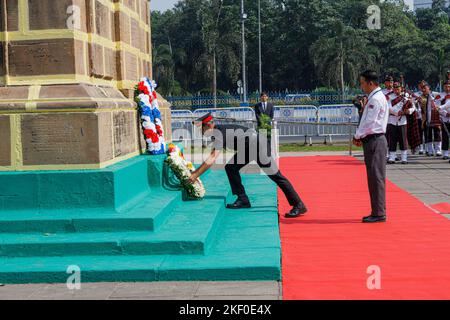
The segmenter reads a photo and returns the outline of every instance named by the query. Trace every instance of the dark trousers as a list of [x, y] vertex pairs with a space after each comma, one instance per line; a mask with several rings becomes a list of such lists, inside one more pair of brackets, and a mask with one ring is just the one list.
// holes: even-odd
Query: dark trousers
[[442, 135], [441, 128], [436, 126], [428, 126], [426, 123], [424, 128], [425, 136], [425, 143], [437, 142], [441, 142], [442, 140]]
[[448, 132], [450, 132], [450, 122], [446, 122], [448, 123], [443, 123], [443, 125], [445, 125], [447, 129], [446, 131], [444, 127], [442, 130], [442, 150], [447, 151], [449, 150], [449, 137]]
[[389, 152], [396, 152], [397, 150], [397, 145], [399, 145], [401, 151], [407, 150], [408, 145], [407, 142], [407, 127], [406, 125], [400, 126], [393, 125], [388, 123], [387, 132], [389, 132], [388, 137]]
[[369, 191], [371, 201], [372, 215], [375, 216], [386, 216], [386, 162], [385, 157], [386, 155], [387, 141], [384, 135], [379, 136], [371, 136], [363, 139], [363, 144], [364, 156], [367, 174]]
[[420, 139], [420, 144], [423, 144], [424, 142], [424, 129], [422, 125], [422, 119], [417, 119], [419, 129]]
[[[299, 196], [287, 178], [282, 175], [276, 164], [274, 159], [270, 156], [270, 152], [267, 152], [267, 157], [261, 158], [259, 148], [256, 156], [252, 156], [249, 150], [249, 143], [246, 143], [245, 156], [239, 155], [238, 151], [225, 167], [226, 172], [230, 183], [233, 195], [241, 197], [246, 196], [246, 192], [241, 179], [240, 170], [251, 162], [255, 160], [260, 168], [262, 168], [269, 178], [276, 183], [278, 187], [282, 190], [291, 206], [295, 206], [303, 204]], [[270, 149], [270, 145], [266, 146]], [[255, 148], [255, 145], [251, 146]]]

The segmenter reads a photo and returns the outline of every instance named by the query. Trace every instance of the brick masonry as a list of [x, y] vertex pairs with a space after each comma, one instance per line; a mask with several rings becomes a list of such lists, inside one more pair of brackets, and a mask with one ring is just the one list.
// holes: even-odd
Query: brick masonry
[[[61, 169], [101, 167], [139, 153], [145, 145], [140, 129], [135, 104], [132, 100], [135, 85], [142, 76], [151, 76], [151, 56], [149, 16], [149, 2], [145, 0], [0, 0], [0, 131], [2, 138], [0, 145], [0, 170], [22, 170]], [[159, 97], [167, 139], [170, 140], [171, 125], [170, 106], [163, 98]], [[16, 114], [14, 122], [8, 114]], [[70, 27], [70, 21], [80, 22]]]

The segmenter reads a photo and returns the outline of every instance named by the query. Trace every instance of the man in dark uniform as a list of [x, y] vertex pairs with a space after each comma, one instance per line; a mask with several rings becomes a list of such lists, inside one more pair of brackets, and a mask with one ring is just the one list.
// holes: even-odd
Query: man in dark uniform
[[218, 157], [222, 149], [232, 149], [237, 152], [225, 167], [233, 195], [237, 196], [237, 200], [232, 204], [227, 205], [227, 209], [235, 209], [250, 208], [251, 204], [244, 188], [240, 174], [240, 170], [252, 161], [255, 160], [272, 181], [276, 183], [284, 193], [290, 205], [294, 208], [284, 216], [288, 218], [295, 218], [304, 215], [307, 211], [307, 209], [292, 185], [280, 172], [275, 161], [270, 155], [270, 138], [258, 133], [254, 130], [246, 127], [234, 124], [222, 125], [216, 125], [211, 114], [207, 114], [196, 121], [196, 125], [201, 125], [203, 134], [213, 139], [213, 147], [211, 153], [208, 158], [190, 177], [191, 182], [195, 182], [198, 178], [212, 166]]
[[261, 126], [261, 121], [260, 119], [262, 114], [263, 114], [267, 115], [272, 121], [274, 118], [274, 105], [268, 101], [269, 97], [267, 93], [263, 92], [262, 92], [260, 97], [260, 101], [259, 103], [255, 105], [255, 112], [258, 124], [258, 126]]

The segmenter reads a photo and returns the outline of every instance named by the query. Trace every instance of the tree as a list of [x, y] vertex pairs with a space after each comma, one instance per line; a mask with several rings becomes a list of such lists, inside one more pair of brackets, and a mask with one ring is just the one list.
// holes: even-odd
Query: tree
[[324, 84], [340, 87], [342, 95], [344, 95], [345, 89], [346, 77], [348, 82], [355, 87], [360, 71], [364, 68], [368, 68], [373, 67], [376, 59], [376, 51], [368, 45], [368, 42], [362, 34], [351, 27], [345, 26], [340, 20], [335, 21], [334, 29], [330, 36], [325, 36], [318, 39], [311, 47], [311, 54], [318, 74]]
[[[414, 85], [424, 78], [433, 84], [442, 80], [442, 70], [449, 67], [448, 57], [450, 50], [450, 27], [448, 19], [442, 11], [442, 2], [435, 1], [434, 8], [408, 11], [403, 1], [340, 0], [261, 0], [262, 14], [262, 40], [264, 89], [276, 91], [295, 90], [311, 90], [322, 85], [332, 86], [341, 89], [347, 84], [355, 87], [358, 73], [371, 66], [382, 73], [404, 74], [408, 83]], [[234, 91], [241, 74], [240, 3], [235, 0], [180, 0], [173, 10], [152, 13], [152, 33], [155, 58], [155, 78], [169, 94], [177, 91], [214, 93], [221, 91]], [[259, 80], [257, 0], [245, 0], [247, 18], [246, 29], [248, 80], [249, 91], [255, 91], [259, 88]], [[368, 5], [377, 4], [381, 9], [381, 30], [368, 30], [366, 25]], [[327, 52], [327, 46], [334, 54]]]

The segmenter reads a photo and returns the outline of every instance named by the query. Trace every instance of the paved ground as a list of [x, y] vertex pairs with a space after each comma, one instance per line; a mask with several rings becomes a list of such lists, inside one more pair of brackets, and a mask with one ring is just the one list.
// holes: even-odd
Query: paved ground
[[42, 285], [38, 284], [28, 285], [11, 285], [0, 287], [0, 300], [10, 299], [39, 300], [64, 300], [68, 299], [81, 300], [103, 300], [107, 299], [122, 300], [132, 299], [133, 300], [231, 300], [277, 300], [281, 299], [281, 285], [277, 282], [158, 282], [154, 283], [106, 283], [82, 284], [80, 290], [69, 290], [65, 284], [49, 285]]
[[[178, 299], [187, 300], [194, 299], [205, 300], [226, 299], [259, 300], [276, 300], [281, 299], [282, 295], [281, 283], [275, 282], [162, 282], [157, 283], [112, 283], [82, 284], [81, 290], [68, 290], [64, 284], [52, 285], [12, 285], [0, 286], [0, 300], [5, 299], [131, 299], [170, 300]], [[406, 190], [428, 205], [444, 202], [450, 202], [450, 164], [438, 158], [428, 158], [421, 156], [410, 156], [410, 165], [394, 165], [388, 166], [388, 178], [400, 187]], [[348, 152], [321, 152], [313, 155], [335, 155], [340, 154], [348, 156]], [[299, 156], [312, 155], [312, 153], [287, 153], [282, 156]], [[359, 152], [353, 155], [362, 160], [362, 156]]]

